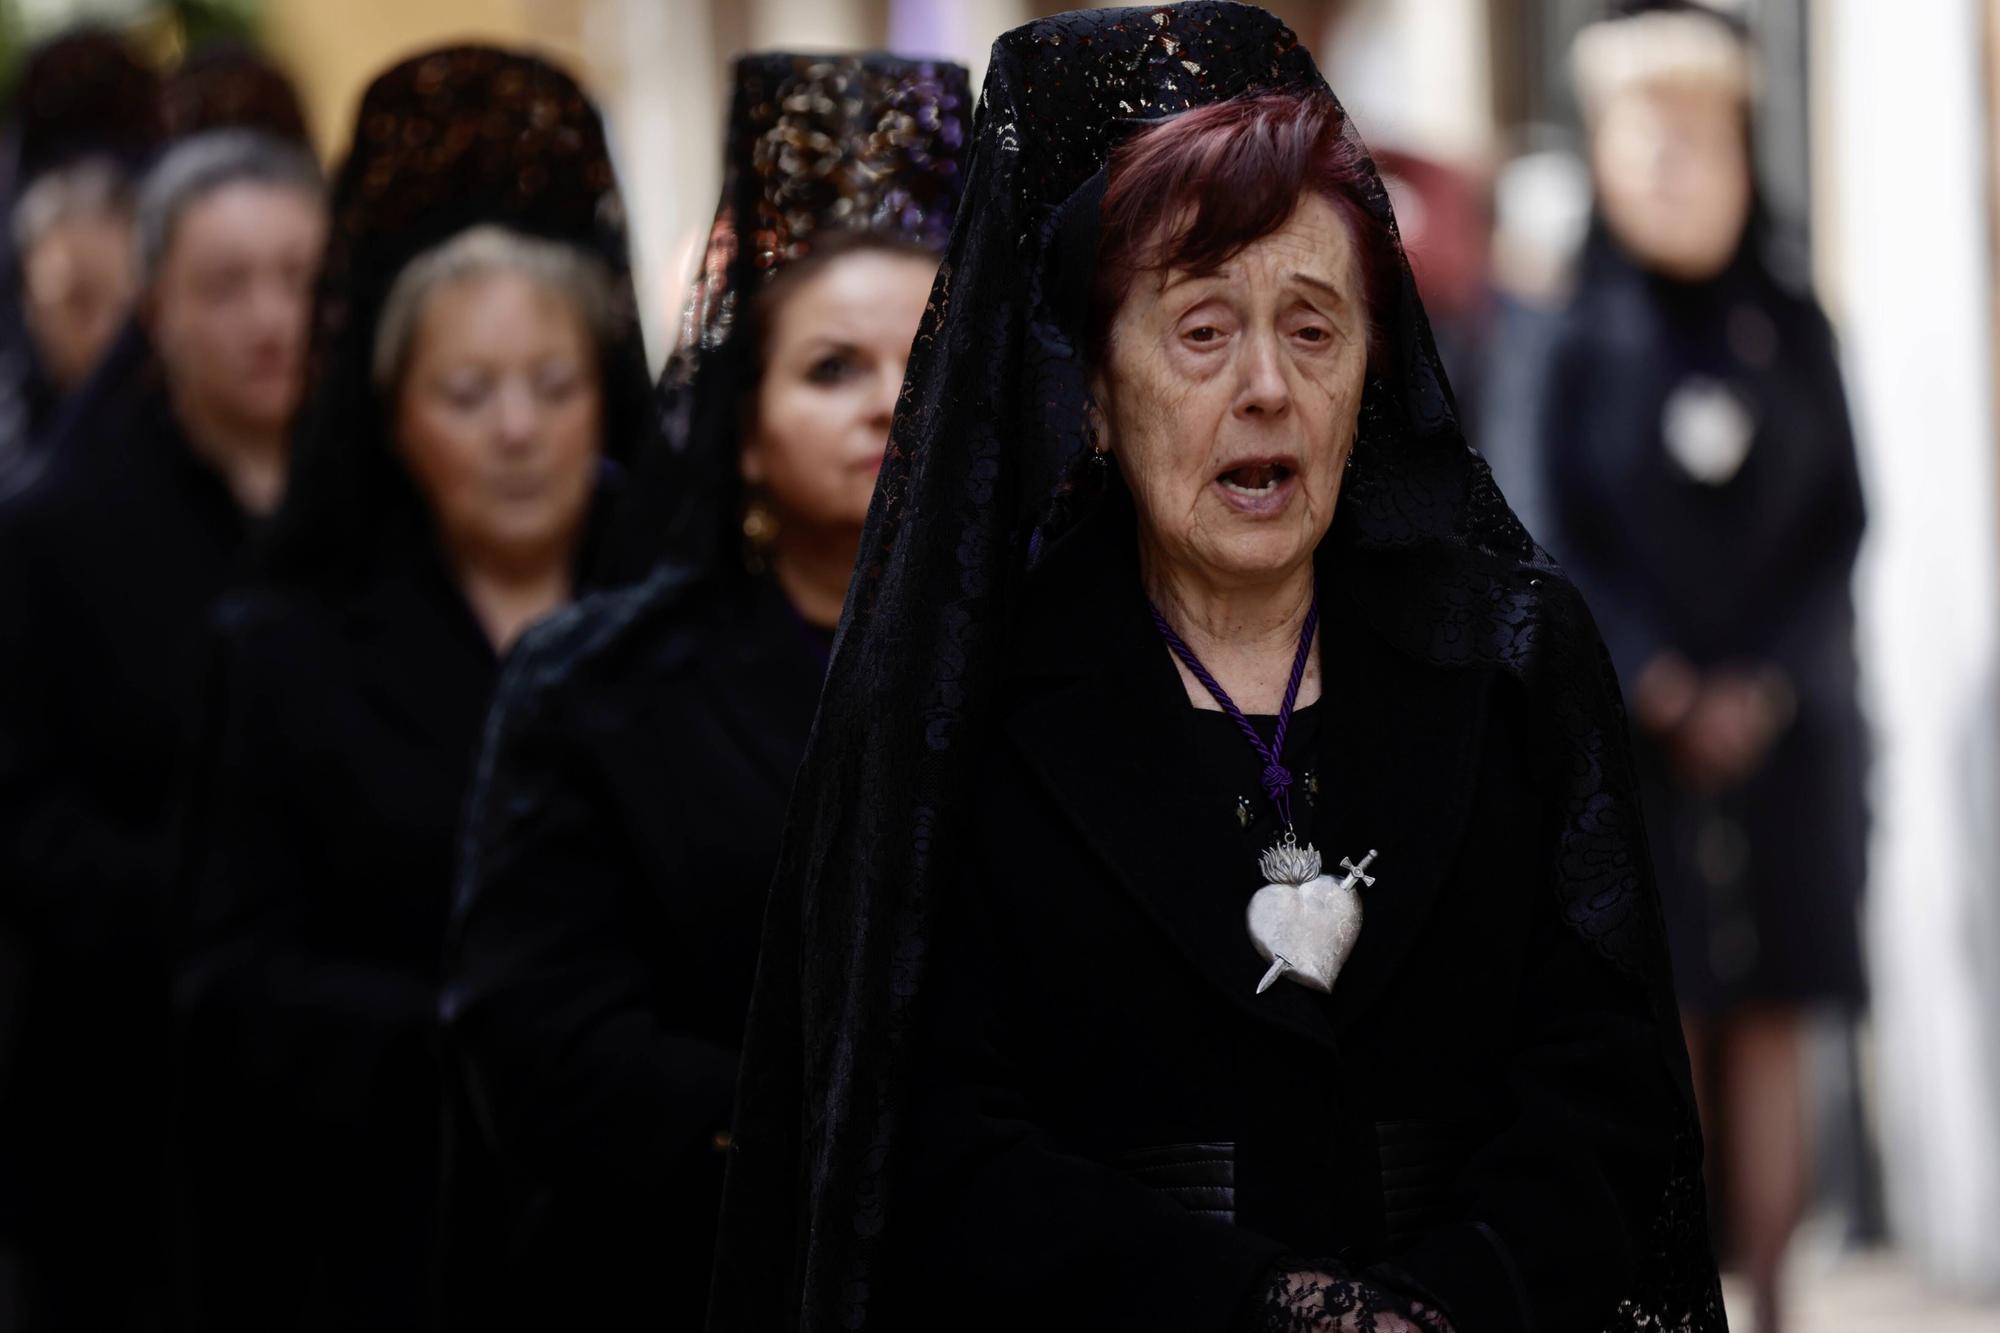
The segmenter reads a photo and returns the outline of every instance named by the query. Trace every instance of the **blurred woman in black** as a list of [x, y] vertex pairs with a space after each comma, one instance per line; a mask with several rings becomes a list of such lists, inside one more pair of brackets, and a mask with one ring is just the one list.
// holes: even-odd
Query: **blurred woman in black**
[[[962, 68], [893, 58], [764, 54], [739, 61], [725, 160], [725, 189], [662, 398], [674, 453], [656, 479], [673, 556], [642, 586], [589, 599], [527, 639], [503, 682], [466, 841], [445, 1010], [477, 1138], [499, 1165], [509, 1281], [467, 1296], [455, 1313], [465, 1327], [694, 1328], [703, 1308], [741, 1036], [763, 904], [793, 771], [802, 753], [910, 349], [955, 207], [969, 98]], [[479, 1220], [472, 1171], [455, 1171], [454, 1223]]]
[[303, 387], [306, 334], [326, 223], [323, 185], [316, 162], [298, 146], [255, 128], [200, 133], [167, 151], [137, 194], [139, 311], [112, 352], [68, 405], [31, 483], [0, 514], [0, 769], [0, 915], [21, 932], [25, 969], [21, 1014], [18, 1075], [0, 1102], [0, 1140], [23, 1161], [19, 1190], [0, 1190], [25, 1208], [35, 1299], [76, 1300], [86, 1327], [119, 1327], [108, 1310], [160, 1257], [160, 1128], [166, 1103], [167, 955], [164, 921], [174, 861], [171, 832], [187, 779], [210, 609], [245, 574], [256, 535], [278, 500], [291, 421]]
[[86, 27], [54, 38], [29, 53], [13, 98], [0, 177], [0, 361], [0, 497], [19, 489], [40, 469], [42, 449], [67, 400], [104, 355], [130, 313], [137, 288], [131, 235], [135, 184], [162, 140], [163, 122], [160, 82], [120, 39], [109, 31]]
[[499, 662], [526, 626], [616, 569], [608, 538], [618, 465], [651, 438], [652, 424], [615, 179], [596, 110], [570, 77], [533, 58], [469, 46], [429, 52], [387, 71], [367, 90], [333, 201], [333, 230], [317, 307], [313, 381], [262, 588], [225, 604], [190, 842], [190, 947], [181, 974], [184, 1175], [191, 1190], [186, 1317], [201, 1329], [318, 1327], [429, 1328], [441, 1078], [431, 1036], [458, 815]]
[[1548, 541], [1592, 602], [1631, 706], [1649, 831], [1660, 874], [1676, 977], [1729, 1245], [1745, 1267], [1763, 1331], [1780, 1329], [1779, 1270], [1807, 1188], [1802, 1018], [1812, 1006], [1853, 1009], [1865, 1000], [1859, 917], [1866, 862], [1865, 733], [1858, 707], [1851, 579], [1865, 520], [1857, 460], [1832, 332], [1759, 205], [1750, 156], [1751, 53], [1742, 30], [1701, 5], [1649, 3], [1585, 30], [1576, 47], [1576, 74], [1589, 122], [1599, 211], [1572, 302], [1538, 365], [1543, 457], [1554, 522]]

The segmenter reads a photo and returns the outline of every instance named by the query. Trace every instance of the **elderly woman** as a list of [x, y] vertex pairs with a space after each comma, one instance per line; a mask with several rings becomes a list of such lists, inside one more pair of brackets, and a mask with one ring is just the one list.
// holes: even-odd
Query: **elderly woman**
[[[791, 783], [806, 739], [908, 356], [952, 219], [970, 102], [963, 68], [895, 57], [760, 53], [738, 61], [721, 202], [663, 394], [675, 446], [645, 519], [666, 530], [673, 557], [642, 584], [596, 595], [527, 637], [502, 682], [468, 821], [444, 1003], [468, 1111], [450, 1169], [454, 1316], [469, 1328], [698, 1328], [705, 1304], [736, 1073], [762, 915]], [[477, 1231], [503, 1219], [506, 1280], [478, 1281]], [[816, 159], [774, 158], [771, 146], [804, 141], [829, 150]], [[481, 1193], [481, 1148], [505, 1186], [494, 1199]]]
[[460, 811], [500, 661], [524, 628], [612, 570], [602, 542], [613, 462], [651, 437], [649, 388], [637, 335], [613, 177], [597, 113], [570, 78], [537, 60], [479, 47], [420, 55], [380, 76], [364, 96], [353, 151], [338, 181], [315, 335], [315, 381], [297, 435], [290, 486], [273, 530], [266, 586], [225, 603], [190, 853], [191, 949], [181, 974], [185, 1176], [196, 1194], [186, 1321], [193, 1327], [428, 1329], [441, 1107], [433, 1021]]
[[1003, 37], [993, 52], [968, 191], [912, 367], [780, 862], [745, 1065], [711, 1327], [1443, 1330], [1721, 1329], [1723, 1320], [1703, 1227], [1699, 1142], [1611, 678], [1576, 593], [1526, 538], [1463, 443], [1379, 180], [1296, 39], [1260, 10], [1201, 3], [1050, 19]]

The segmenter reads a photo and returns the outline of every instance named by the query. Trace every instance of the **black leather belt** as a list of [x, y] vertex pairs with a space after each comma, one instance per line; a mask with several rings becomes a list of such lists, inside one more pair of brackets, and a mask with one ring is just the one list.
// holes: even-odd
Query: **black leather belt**
[[1145, 1185], [1191, 1212], [1234, 1224], [1235, 1217], [1235, 1144], [1224, 1142], [1167, 1145], [1146, 1149], [1120, 1156], [1115, 1163]]

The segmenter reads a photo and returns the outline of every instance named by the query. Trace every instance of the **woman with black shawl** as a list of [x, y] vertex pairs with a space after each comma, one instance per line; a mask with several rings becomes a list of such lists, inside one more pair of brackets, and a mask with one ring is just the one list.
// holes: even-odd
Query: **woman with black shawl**
[[433, 1024], [458, 818], [500, 661], [525, 625], [617, 571], [608, 537], [617, 469], [654, 432], [615, 180], [597, 111], [570, 77], [532, 57], [464, 46], [422, 54], [380, 76], [364, 94], [350, 155], [337, 179], [314, 333], [313, 377], [262, 587], [223, 604], [207, 736], [189, 838], [189, 949], [180, 972], [183, 1171], [192, 1191], [186, 1318], [202, 1329], [307, 1327], [428, 1328], [441, 1109]]
[[131, 240], [134, 184], [162, 140], [161, 85], [118, 35], [85, 26], [51, 39], [28, 54], [12, 101], [0, 185], [0, 373], [0, 498], [17, 491], [39, 474], [49, 436], [74, 392], [111, 347], [130, 313], [136, 287]]
[[993, 49], [963, 207], [913, 359], [774, 884], [741, 1084], [710, 1328], [1721, 1329], [1724, 1320], [1705, 1235], [1698, 1135], [1613, 680], [1581, 599], [1515, 522], [1462, 437], [1378, 178], [1295, 36], [1252, 7], [1197, 3], [1063, 16], [1010, 32]]
[[[167, 898], [174, 867], [171, 833], [188, 777], [211, 609], [244, 575], [283, 478], [286, 440], [302, 392], [313, 287], [327, 225], [320, 167], [300, 146], [242, 125], [197, 134], [170, 147], [142, 181], [135, 200], [138, 307], [124, 334], [65, 405], [25, 487], [0, 512], [0, 741], [0, 919], [22, 935], [19, 1003], [0, 995], [0, 1026], [20, 1014], [17, 1073], [0, 1081], [0, 1155], [20, 1158], [19, 1185], [0, 1194], [24, 1209], [32, 1300], [76, 1307], [69, 1317], [38, 1314], [30, 1323], [120, 1328], [112, 1307], [157, 1271], [165, 1246], [159, 1206], [167, 1090]], [[210, 83], [192, 109], [213, 106]]]
[[1741, 1260], [1762, 1331], [1781, 1329], [1780, 1270], [1807, 1191], [1805, 1020], [1814, 1010], [1851, 1013], [1866, 1001], [1859, 915], [1867, 861], [1866, 732], [1857, 697], [1852, 576], [1865, 525], [1864, 497], [1833, 332], [1761, 204], [1751, 161], [1752, 50], [1742, 26], [1699, 4], [1628, 1], [1578, 36], [1574, 67], [1590, 133], [1598, 211], [1569, 308], [1533, 365], [1553, 529], [1545, 536], [1595, 606], [1633, 711], [1635, 750], [1728, 1248]]
[[[671, 441], [643, 521], [664, 522], [671, 557], [643, 584], [588, 599], [526, 639], [503, 680], [468, 821], [445, 1009], [469, 1112], [452, 1171], [454, 1241], [496, 1212], [507, 1220], [505, 1281], [453, 1281], [455, 1322], [467, 1327], [698, 1327], [705, 1302], [729, 1120], [759, 930], [791, 781], [805, 742], [907, 360], [957, 200], [969, 98], [961, 67], [888, 57], [766, 54], [738, 61], [720, 206], [661, 396]], [[498, 1170], [498, 1198], [480, 1193], [480, 1149]]]

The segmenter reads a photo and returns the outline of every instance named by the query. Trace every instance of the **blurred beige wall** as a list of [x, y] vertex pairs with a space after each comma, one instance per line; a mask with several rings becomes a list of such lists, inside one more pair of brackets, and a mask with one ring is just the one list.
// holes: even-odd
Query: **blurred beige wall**
[[540, 49], [576, 73], [604, 109], [632, 225], [635, 272], [649, 345], [657, 361], [671, 345], [684, 284], [708, 230], [717, 190], [730, 56], [753, 48], [879, 47], [899, 38], [925, 53], [961, 59], [978, 67], [993, 36], [1030, 16], [1028, 0], [265, 0], [267, 44], [297, 77], [321, 150], [331, 163], [344, 151], [360, 95], [372, 77], [394, 61], [432, 45], [468, 39]]
[[477, 40], [515, 46], [532, 44], [578, 66], [581, 0], [337, 0], [267, 0], [265, 19], [267, 44], [296, 76], [321, 150], [331, 160], [345, 149], [359, 97], [371, 78], [391, 63], [418, 50], [452, 41]]
[[907, 46], [911, 53], [959, 58], [979, 72], [993, 37], [1032, 16], [1031, 0], [266, 0], [267, 38], [273, 52], [297, 74], [320, 147], [331, 162], [344, 150], [358, 99], [368, 80], [390, 63], [426, 46], [467, 38], [544, 50], [576, 72], [604, 109], [632, 225], [635, 272], [649, 345], [657, 361], [671, 347], [684, 284], [707, 233], [718, 186], [729, 59], [745, 49]]

